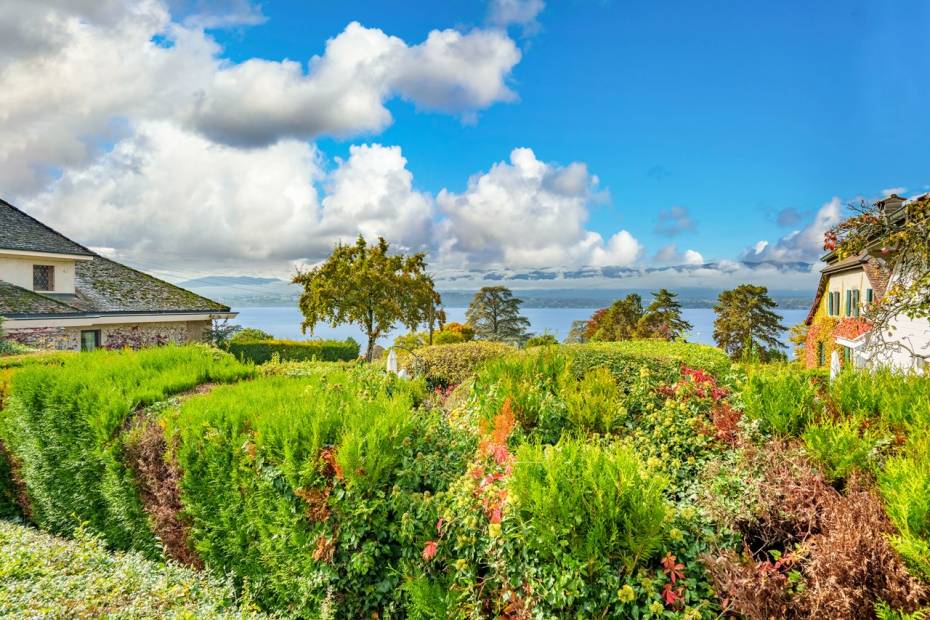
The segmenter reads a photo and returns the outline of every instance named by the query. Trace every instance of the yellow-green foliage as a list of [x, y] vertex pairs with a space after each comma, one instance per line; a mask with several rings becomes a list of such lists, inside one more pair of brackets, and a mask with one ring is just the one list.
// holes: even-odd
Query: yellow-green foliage
[[227, 354], [204, 346], [192, 346], [116, 352], [100, 351], [67, 358], [60, 366], [30, 366], [19, 371], [13, 379], [13, 395], [0, 421], [3, 444], [18, 458], [30, 499], [35, 523], [53, 532], [68, 534], [85, 523], [115, 548], [141, 550], [155, 557], [160, 552], [140, 506], [131, 475], [123, 463], [121, 432], [132, 411], [207, 382], [227, 382], [251, 375], [253, 371]]
[[540, 561], [560, 563], [566, 555], [596, 571], [597, 565], [619, 559], [629, 572], [656, 552], [663, 539], [663, 531], [670, 509], [663, 494], [666, 481], [661, 476], [647, 472], [635, 454], [629, 449], [618, 444], [602, 447], [581, 441], [564, 440], [555, 446], [524, 445], [519, 448], [509, 487], [517, 520], [524, 529], [526, 546]]
[[803, 438], [808, 449], [823, 468], [828, 480], [846, 479], [854, 470], [869, 471], [875, 466], [878, 456], [878, 448], [891, 442], [890, 437], [871, 427], [867, 419], [860, 416], [852, 416], [838, 421], [827, 420], [812, 424], [804, 431]]
[[753, 365], [748, 367], [747, 377], [742, 393], [746, 416], [752, 420], [757, 420], [765, 431], [780, 435], [799, 435], [804, 432], [809, 422], [820, 415], [823, 405], [818, 395], [823, 382], [823, 375], [815, 371], [805, 371], [794, 365], [771, 364], [773, 365]]
[[185, 620], [201, 619], [206, 620], [264, 618], [264, 614], [237, 607], [235, 593], [222, 577], [170, 564], [160, 564], [146, 559], [137, 553], [109, 553], [102, 541], [83, 530], [76, 531], [76, 540], [63, 540], [30, 528], [0, 521], [0, 618], [62, 618], [88, 620], [104, 617], [112, 619], [134, 619], [157, 618]]
[[415, 355], [407, 359], [408, 368], [425, 377], [430, 384], [447, 385], [457, 385], [471, 377], [484, 362], [505, 356], [517, 350], [503, 343], [480, 341], [472, 341], [453, 344], [428, 346], [418, 349]]
[[413, 537], [432, 532], [436, 522], [427, 499], [461, 473], [464, 455], [474, 449], [474, 438], [468, 435], [460, 446], [439, 413], [413, 411], [424, 394], [422, 383], [401, 380], [369, 366], [349, 367], [321, 364], [298, 377], [268, 377], [237, 385], [218, 388], [207, 395], [189, 399], [164, 417], [169, 445], [177, 443], [176, 459], [183, 473], [182, 500], [192, 528], [191, 543], [207, 564], [232, 575], [268, 609], [290, 609], [300, 617], [315, 617], [326, 603], [338, 607], [337, 617], [370, 617], [373, 612], [381, 613], [401, 593], [401, 560], [411, 561], [420, 555]]
[[878, 477], [879, 486], [889, 516], [900, 534], [893, 539], [894, 546], [916, 572], [930, 582], [930, 425], [919, 428], [913, 428], [903, 452], [889, 460]]

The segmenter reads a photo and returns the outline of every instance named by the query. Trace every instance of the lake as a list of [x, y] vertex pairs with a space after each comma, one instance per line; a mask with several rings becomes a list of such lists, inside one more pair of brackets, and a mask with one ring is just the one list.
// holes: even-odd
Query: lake
[[[261, 329], [281, 339], [302, 339], [311, 337], [300, 332], [302, 316], [296, 307], [248, 307], [234, 310], [240, 314], [235, 322], [243, 326]], [[573, 321], [588, 319], [595, 310], [590, 308], [526, 308], [521, 312], [530, 320], [532, 333], [552, 332], [560, 341], [565, 338]], [[684, 308], [683, 317], [694, 326], [687, 338], [693, 342], [713, 345], [713, 333], [714, 311], [708, 308]], [[351, 336], [364, 347], [365, 338], [360, 328], [350, 325], [342, 325], [334, 328], [327, 325], [318, 325], [312, 337], [341, 340]], [[784, 324], [789, 327], [806, 319], [807, 310], [787, 309], [780, 312]], [[447, 321], [465, 322], [465, 308], [446, 308]], [[393, 338], [406, 332], [406, 328], [400, 327], [378, 341], [380, 345], [393, 343]], [[781, 340], [787, 341], [786, 334]]]

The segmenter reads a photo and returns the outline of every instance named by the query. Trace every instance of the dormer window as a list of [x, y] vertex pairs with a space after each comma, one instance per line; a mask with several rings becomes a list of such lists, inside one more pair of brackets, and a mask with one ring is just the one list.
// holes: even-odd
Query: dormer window
[[33, 291], [51, 292], [54, 291], [54, 266], [46, 265], [33, 265]]

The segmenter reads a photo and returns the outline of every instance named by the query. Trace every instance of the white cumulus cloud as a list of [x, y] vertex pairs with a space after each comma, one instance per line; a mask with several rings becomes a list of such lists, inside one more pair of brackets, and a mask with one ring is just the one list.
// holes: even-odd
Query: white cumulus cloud
[[750, 262], [769, 261], [786, 262], [790, 261], [809, 262], [816, 262], [824, 252], [823, 245], [825, 233], [841, 221], [843, 207], [839, 198], [835, 197], [820, 207], [811, 223], [803, 229], [795, 230], [781, 238], [773, 244], [766, 240], [761, 240], [743, 252], [742, 259]]
[[600, 234], [586, 229], [589, 205], [599, 197], [597, 177], [589, 173], [585, 164], [577, 162], [561, 166], [540, 161], [530, 148], [517, 148], [512, 151], [509, 162], [497, 162], [489, 171], [470, 177], [466, 191], [459, 194], [443, 189], [436, 200], [447, 219], [443, 223], [443, 251], [447, 260], [464, 260], [471, 263], [513, 266], [586, 265], [630, 265], [643, 253], [640, 243], [627, 231], [621, 230], [606, 240]]
[[223, 57], [221, 46], [203, 28], [221, 25], [254, 23], [264, 18], [247, 2], [189, 2], [194, 8], [225, 5], [226, 13], [196, 13], [178, 21], [162, 0], [28, 0], [12, 0], [0, 4], [0, 82], [5, 86], [0, 106], [0, 182], [6, 196], [25, 196], [39, 190], [62, 171], [85, 167], [144, 122], [171, 121], [225, 145], [258, 147], [289, 139], [311, 140], [323, 134], [342, 137], [381, 131], [393, 121], [385, 105], [391, 98], [403, 98], [422, 108], [471, 118], [482, 108], [517, 97], [508, 85], [511, 69], [520, 61], [521, 51], [503, 30], [477, 29], [464, 33], [453, 30], [435, 30], [417, 45], [354, 22], [328, 41], [322, 54], [303, 62], [250, 59], [237, 64]]

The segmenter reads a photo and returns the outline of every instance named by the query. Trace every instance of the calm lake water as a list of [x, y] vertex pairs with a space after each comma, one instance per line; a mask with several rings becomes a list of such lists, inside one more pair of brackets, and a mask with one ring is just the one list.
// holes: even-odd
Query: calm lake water
[[[235, 322], [243, 326], [261, 329], [281, 339], [304, 339], [312, 336], [302, 334], [300, 328], [302, 316], [296, 307], [248, 307], [234, 310], [240, 313]], [[526, 308], [522, 313], [531, 321], [531, 331], [535, 333], [551, 332], [561, 341], [567, 334], [573, 321], [588, 319], [595, 310], [588, 308], [577, 309], [567, 308]], [[712, 309], [684, 308], [683, 317], [694, 326], [688, 337], [689, 341], [713, 345], [713, 328], [714, 314]], [[361, 330], [355, 326], [343, 325], [334, 328], [327, 325], [318, 325], [313, 335], [314, 338], [341, 339], [351, 337], [364, 346], [365, 339]], [[807, 310], [790, 309], [780, 311], [784, 324], [789, 327], [806, 319]], [[445, 308], [449, 321], [465, 322], [465, 308]], [[380, 345], [390, 344], [396, 336], [405, 333], [407, 329], [400, 327], [378, 341]]]

